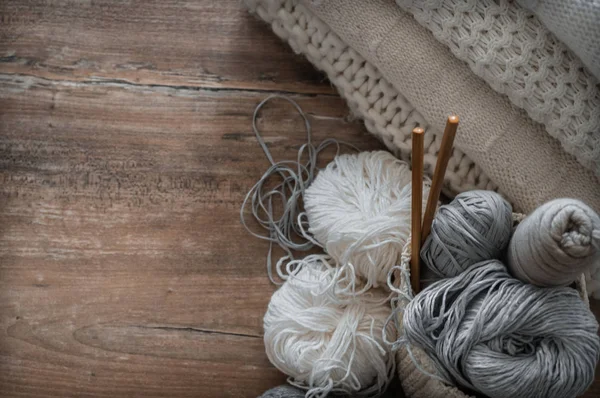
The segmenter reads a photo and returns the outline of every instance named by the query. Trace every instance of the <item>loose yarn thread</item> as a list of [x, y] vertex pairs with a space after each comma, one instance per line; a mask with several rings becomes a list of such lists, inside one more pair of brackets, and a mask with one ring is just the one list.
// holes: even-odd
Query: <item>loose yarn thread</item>
[[481, 261], [500, 258], [510, 239], [512, 226], [512, 206], [498, 194], [492, 191], [476, 190], [461, 193], [450, 203], [439, 208], [433, 221], [430, 234], [422, 246], [420, 254], [423, 261], [434, 273], [441, 277], [451, 277], [456, 276], [472, 265]]
[[540, 286], [565, 286], [570, 284], [582, 274], [600, 266], [600, 216], [586, 204], [578, 200], [562, 198], [550, 201], [538, 208], [521, 222], [517, 227], [510, 242], [508, 251], [507, 264], [509, 271], [520, 280]]
[[[312, 142], [312, 131], [310, 122], [307, 116], [296, 102], [287, 96], [274, 94], [269, 96], [259, 103], [255, 109], [252, 120], [252, 127], [257, 140], [269, 162], [270, 166], [245, 197], [240, 212], [241, 223], [248, 232], [257, 238], [269, 241], [269, 247], [267, 255], [267, 272], [272, 284], [282, 284], [274, 278], [272, 263], [273, 244], [277, 244], [287, 254], [277, 262], [277, 270], [281, 269], [283, 263], [294, 258], [292, 251], [308, 251], [318, 244], [305, 232], [306, 222], [302, 220], [303, 213], [301, 209], [302, 199], [306, 189], [313, 181], [317, 170], [317, 161], [319, 154], [332, 145], [337, 147], [337, 155], [342, 145], [358, 151], [353, 145], [332, 139], [323, 140], [317, 147]], [[303, 119], [308, 141], [299, 148], [296, 160], [278, 161], [274, 160], [257, 126], [258, 113], [267, 103], [274, 99], [281, 99], [290, 103]], [[254, 218], [267, 233], [261, 234], [253, 231], [246, 222], [245, 211], [248, 204]], [[281, 215], [277, 217], [274, 209], [278, 203], [282, 208]], [[268, 186], [275, 177], [281, 181], [272, 188]], [[278, 276], [285, 280], [286, 275], [278, 271]]]
[[425, 289], [406, 306], [403, 317], [404, 342], [416, 345], [423, 349], [435, 363], [440, 375], [449, 383], [455, 383], [493, 398], [569, 398], [582, 394], [594, 380], [595, 367], [600, 355], [600, 340], [597, 335], [598, 323], [575, 290], [567, 287], [557, 288], [540, 288], [511, 278], [502, 262], [491, 260], [474, 265], [457, 277], [442, 280]]
[[379, 289], [373, 289], [359, 296], [338, 296], [329, 288], [336, 279], [338, 270], [329, 266], [326, 255], [312, 255], [304, 259], [312, 263], [292, 270], [286, 282], [273, 294], [264, 318], [264, 341], [268, 358], [280, 370], [290, 376], [288, 383], [307, 390], [306, 398], [326, 396], [331, 393], [353, 394], [358, 392], [367, 396], [377, 395], [384, 391], [393, 376], [395, 368], [394, 356], [383, 340], [384, 328], [386, 335], [394, 335], [393, 325], [386, 322], [391, 312], [387, 294]]
[[[395, 359], [383, 341], [383, 335], [394, 335], [394, 329], [385, 323], [390, 314], [389, 295], [380, 290], [365, 291], [360, 280], [346, 267], [341, 267], [327, 255], [309, 255], [302, 259], [294, 259], [292, 251], [306, 251], [319, 244], [306, 231], [307, 225], [301, 210], [302, 198], [307, 187], [314, 179], [318, 154], [330, 145], [336, 145], [339, 153], [341, 143], [331, 139], [323, 141], [318, 147], [312, 145], [310, 123], [298, 105], [287, 97], [270, 96], [257, 106], [253, 119], [254, 132], [271, 166], [245, 197], [241, 212], [242, 224], [255, 236], [269, 241], [267, 268], [270, 279], [275, 283], [271, 257], [273, 244], [279, 245], [286, 253], [276, 264], [276, 275], [285, 281], [279, 290], [273, 295], [264, 319], [266, 355], [276, 367], [290, 376], [288, 383], [307, 390], [306, 397], [323, 397], [333, 392], [358, 393], [364, 396], [377, 395], [385, 390], [394, 373]], [[303, 117], [307, 133], [307, 143], [299, 149], [297, 161], [274, 161], [256, 125], [257, 115], [262, 106], [271, 99], [277, 97], [290, 102]], [[268, 231], [266, 235], [255, 233], [245, 224], [244, 209], [249, 205], [260, 226]], [[279, 178], [279, 182], [272, 190], [267, 187], [273, 177]], [[283, 207], [282, 215], [278, 218], [273, 213], [277, 204]], [[354, 289], [358, 287], [363, 294], [359, 296]]]
[[[399, 263], [400, 257], [410, 233], [411, 202], [410, 169], [407, 163], [399, 160], [386, 151], [374, 151], [348, 155], [339, 155], [319, 174], [305, 193], [305, 207], [309, 225], [309, 231], [320, 244], [341, 266], [351, 270], [350, 274], [355, 274], [365, 280], [364, 289], [357, 294], [372, 287], [387, 286], [387, 278], [392, 267]], [[426, 183], [422, 205], [426, 204], [429, 188]]]

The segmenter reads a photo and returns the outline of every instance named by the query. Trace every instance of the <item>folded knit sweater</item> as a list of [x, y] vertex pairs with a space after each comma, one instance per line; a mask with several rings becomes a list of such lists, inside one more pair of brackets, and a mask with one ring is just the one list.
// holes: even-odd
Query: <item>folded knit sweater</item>
[[581, 167], [574, 157], [564, 152], [558, 142], [547, 134], [543, 126], [534, 122], [520, 110], [511, 105], [507, 98], [493, 91], [485, 82], [474, 76], [468, 66], [455, 57], [424, 28], [391, 1], [383, 0], [325, 0], [303, 2], [316, 16], [322, 20], [349, 45], [380, 70], [390, 83], [410, 101], [437, 131], [442, 131], [448, 113], [460, 114], [461, 124], [456, 140], [456, 146], [472, 158], [512, 201], [520, 211], [529, 212], [548, 200], [559, 197], [573, 197], [583, 200], [596, 210], [600, 210], [600, 185], [592, 172]]
[[574, 52], [594, 75], [600, 80], [600, 0], [517, 0], [519, 4], [535, 13], [548, 29], [552, 32]]
[[[436, 39], [448, 47], [457, 58], [465, 62], [475, 74], [485, 80], [494, 90], [507, 96], [514, 105], [525, 110], [532, 119], [543, 124], [550, 135], [559, 140], [567, 152], [574, 155], [581, 164], [595, 172], [600, 178], [600, 92], [597, 79], [587, 71], [578, 57], [549, 30], [535, 15], [515, 2], [506, 0], [396, 0], [398, 5], [413, 16], [423, 26], [432, 32]], [[527, 0], [530, 7], [536, 3], [536, 8], [547, 20], [556, 14], [547, 12], [550, 4], [563, 3], [562, 7], [565, 20], [560, 26], [564, 37], [568, 31], [582, 35], [587, 31], [588, 39], [580, 41], [583, 47], [588, 41], [595, 41], [600, 47], [600, 19], [593, 22], [589, 20], [593, 15], [581, 19], [588, 24], [579, 26], [564, 26], [568, 17], [567, 9], [574, 7], [571, 1], [553, 0], [539, 1]], [[593, 0], [597, 3], [595, 16], [600, 18], [600, 0]]]

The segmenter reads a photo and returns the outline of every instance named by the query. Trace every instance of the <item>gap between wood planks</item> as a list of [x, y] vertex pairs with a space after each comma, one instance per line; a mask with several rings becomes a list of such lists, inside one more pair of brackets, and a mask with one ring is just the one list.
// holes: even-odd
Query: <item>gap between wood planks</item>
[[209, 92], [238, 92], [253, 93], [276, 94], [306, 97], [306, 98], [325, 97], [338, 98], [338, 94], [318, 93], [306, 93], [293, 91], [264, 89], [254, 89], [234, 87], [221, 87], [197, 86], [176, 85], [160, 84], [141, 84], [122, 79], [111, 79], [99, 78], [96, 80], [79, 80], [51, 79], [27, 74], [15, 73], [4, 73], [0, 72], [0, 83], [5, 82], [16, 84], [22, 84], [26, 89], [33, 84], [46, 85], [60, 85], [70, 87], [103, 86], [127, 89], [131, 88], [152, 91], [158, 93], [167, 93], [171, 91], [177, 93], [189, 91], [194, 93]]
[[263, 339], [263, 335], [255, 334], [238, 333], [215, 330], [192, 327], [182, 326], [144, 325], [131, 325], [138, 328], [154, 330], [175, 331], [187, 332], [203, 334], [210, 334], [241, 337], [254, 338]]

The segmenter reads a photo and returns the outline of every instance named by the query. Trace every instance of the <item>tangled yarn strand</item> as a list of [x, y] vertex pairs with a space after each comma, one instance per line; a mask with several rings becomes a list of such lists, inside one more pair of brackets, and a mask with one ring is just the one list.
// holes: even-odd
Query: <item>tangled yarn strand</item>
[[[270, 164], [271, 165], [245, 196], [240, 212], [241, 223], [250, 234], [260, 239], [269, 241], [269, 247], [267, 257], [267, 272], [270, 279], [274, 284], [280, 284], [273, 276], [272, 257], [273, 243], [284, 249], [286, 255], [279, 261], [277, 269], [279, 278], [286, 279], [285, 275], [280, 272], [282, 261], [294, 259], [292, 251], [307, 251], [319, 244], [305, 232], [306, 226], [301, 209], [302, 199], [305, 191], [314, 179], [317, 171], [317, 160], [320, 153], [330, 146], [336, 146], [338, 155], [342, 144], [358, 151], [355, 146], [332, 139], [326, 139], [317, 146], [313, 145], [311, 125], [307, 115], [294, 100], [286, 96], [275, 94], [267, 97], [257, 105], [253, 114], [252, 125], [256, 138]], [[298, 149], [297, 160], [275, 161], [272, 156], [257, 126], [257, 121], [260, 110], [272, 99], [281, 99], [290, 103], [302, 117], [306, 130], [307, 142]], [[245, 216], [245, 210], [248, 205], [254, 218], [267, 233], [263, 234], [254, 231], [248, 226]], [[277, 203], [281, 204], [282, 210], [279, 216], [275, 215], [275, 208]], [[274, 187], [270, 187], [273, 178], [279, 178], [279, 182]]]

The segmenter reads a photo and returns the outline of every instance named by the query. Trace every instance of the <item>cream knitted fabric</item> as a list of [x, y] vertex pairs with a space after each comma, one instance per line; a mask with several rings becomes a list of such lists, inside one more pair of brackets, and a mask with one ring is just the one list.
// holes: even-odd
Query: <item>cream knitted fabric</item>
[[572, 50], [595, 76], [600, 80], [600, 0], [517, 0], [519, 4], [535, 13], [548, 29], [552, 32]]
[[[396, 0], [399, 6], [412, 14], [419, 23], [429, 29], [439, 41], [447, 46], [458, 59], [466, 62], [474, 73], [485, 80], [494, 90], [506, 95], [514, 105], [524, 109], [532, 119], [545, 125], [550, 135], [559, 140], [567, 152], [574, 155], [580, 163], [600, 176], [600, 92], [597, 79], [586, 70], [579, 58], [551, 33], [536, 16], [516, 3], [508, 0]], [[582, 46], [600, 43], [600, 20], [590, 21], [595, 16], [568, 20], [567, 10], [574, 2], [561, 0], [540, 0], [539, 5], [542, 15], [555, 19], [555, 23], [565, 35], [569, 32], [573, 32], [575, 40], [587, 34], [588, 40], [581, 41]], [[587, 27], [596, 26], [588, 31], [584, 26], [572, 25], [579, 20], [587, 22]], [[596, 0], [597, 5], [595, 17], [600, 18], [600, 3]], [[561, 9], [565, 15], [557, 14]], [[594, 50], [600, 52], [600, 45]], [[596, 64], [595, 69], [600, 68], [600, 64]]]
[[534, 122], [520, 110], [511, 105], [507, 98], [495, 92], [483, 81], [475, 76], [464, 63], [456, 58], [423, 27], [390, 0], [327, 0], [312, 4], [308, 0], [303, 3], [350, 46], [378, 68], [383, 76], [413, 104], [418, 111], [439, 131], [443, 128], [447, 114], [451, 112], [461, 116], [461, 123], [455, 145], [472, 158], [512, 201], [518, 211], [528, 213], [543, 203], [558, 197], [572, 197], [582, 200], [596, 210], [600, 209], [600, 187], [597, 179], [591, 171], [581, 167], [574, 157], [566, 153], [557, 141], [547, 134], [543, 126]]
[[[424, 160], [426, 172], [430, 175], [433, 171], [440, 145], [441, 139], [439, 134], [431, 133], [435, 131], [414, 108], [401, 93], [396, 90], [375, 67], [354, 50], [350, 48], [326, 25], [295, 0], [243, 0], [249, 10], [271, 25], [274, 32], [291, 46], [296, 53], [305, 55], [313, 65], [324, 72], [346, 100], [354, 114], [363, 119], [368, 130], [381, 139], [396, 156], [406, 161], [410, 161], [411, 145], [411, 130], [419, 125], [429, 131], [425, 136], [425, 155]], [[496, 186], [471, 159], [455, 147], [449, 163], [445, 179], [446, 193], [453, 194], [474, 189], [483, 189], [496, 190]]]
[[423, 369], [430, 374], [436, 374], [434, 363], [420, 347], [411, 347], [411, 354], [404, 345], [398, 349], [396, 360], [399, 378], [405, 395], [410, 398], [476, 398], [462, 392], [458, 388], [447, 385], [429, 376], [416, 366], [412, 359]]

